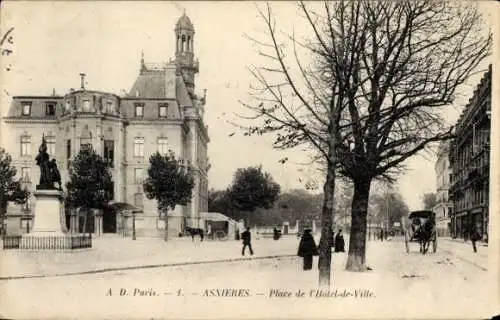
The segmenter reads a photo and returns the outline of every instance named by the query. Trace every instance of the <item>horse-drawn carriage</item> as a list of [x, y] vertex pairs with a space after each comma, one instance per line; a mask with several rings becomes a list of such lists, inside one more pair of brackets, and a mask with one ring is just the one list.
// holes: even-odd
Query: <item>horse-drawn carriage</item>
[[432, 243], [433, 252], [436, 252], [437, 248], [437, 233], [435, 219], [435, 212], [427, 210], [420, 211], [414, 211], [410, 213], [407, 224], [402, 218], [402, 223], [405, 239], [406, 250], [409, 254], [409, 242], [419, 242], [420, 246], [420, 251], [423, 255], [428, 251], [431, 241]]

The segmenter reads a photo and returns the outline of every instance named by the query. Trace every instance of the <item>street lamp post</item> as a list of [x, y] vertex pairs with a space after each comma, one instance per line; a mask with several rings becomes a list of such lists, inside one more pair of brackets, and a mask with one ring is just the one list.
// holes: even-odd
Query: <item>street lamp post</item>
[[132, 212], [132, 240], [136, 240], [136, 213], [134, 209]]

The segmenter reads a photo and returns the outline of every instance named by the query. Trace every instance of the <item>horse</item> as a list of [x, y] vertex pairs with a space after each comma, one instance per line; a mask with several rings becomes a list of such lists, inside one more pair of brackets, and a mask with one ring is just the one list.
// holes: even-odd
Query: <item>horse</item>
[[422, 254], [426, 254], [429, 248], [430, 242], [433, 235], [434, 229], [434, 223], [430, 220], [432, 219], [427, 219], [415, 232], [415, 238], [418, 239], [420, 246], [420, 251]]
[[191, 236], [193, 241], [194, 241], [194, 237], [195, 235], [199, 235], [202, 242], [204, 238], [204, 230], [200, 228], [193, 228], [185, 226], [185, 231], [189, 233]]

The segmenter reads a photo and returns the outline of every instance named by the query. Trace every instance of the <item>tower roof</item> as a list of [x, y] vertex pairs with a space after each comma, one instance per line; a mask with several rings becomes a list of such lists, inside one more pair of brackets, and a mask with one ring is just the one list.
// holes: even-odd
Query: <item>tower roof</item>
[[179, 19], [176, 24], [176, 29], [188, 29], [194, 31], [194, 27], [191, 21], [185, 12], [184, 13]]

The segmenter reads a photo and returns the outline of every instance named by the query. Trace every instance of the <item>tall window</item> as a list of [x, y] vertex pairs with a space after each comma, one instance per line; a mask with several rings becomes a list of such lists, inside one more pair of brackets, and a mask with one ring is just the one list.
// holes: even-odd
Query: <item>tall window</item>
[[163, 155], [167, 153], [168, 151], [168, 142], [167, 138], [158, 138], [158, 152]]
[[22, 115], [25, 116], [29, 116], [31, 113], [32, 102], [22, 102]]
[[50, 155], [54, 156], [56, 152], [56, 138], [53, 136], [48, 136], [44, 139], [46, 140], [47, 149], [47, 153]]
[[66, 154], [68, 161], [71, 157], [71, 141], [72, 140], [68, 139], [66, 145]]
[[114, 200], [114, 181], [111, 181], [110, 185], [107, 187], [105, 192], [107, 193], [108, 199], [113, 200]]
[[134, 171], [134, 182], [137, 184], [142, 184], [144, 180], [144, 172], [143, 168], [135, 168]]
[[141, 193], [136, 193], [134, 196], [134, 205], [139, 208], [143, 208], [143, 194]]
[[144, 103], [136, 103], [134, 104], [135, 110], [135, 117], [143, 117], [144, 115]]
[[134, 157], [144, 157], [144, 138], [142, 137], [138, 137], [134, 138]]
[[21, 156], [27, 156], [31, 155], [31, 137], [29, 136], [22, 136], [21, 139]]
[[48, 102], [47, 104], [46, 102], [46, 107], [45, 112], [46, 116], [55, 116], [56, 104], [53, 102]]
[[67, 164], [67, 168], [69, 169], [71, 165], [71, 160], [70, 162], [71, 154], [71, 141], [69, 138], [66, 143], [66, 150]]
[[112, 140], [104, 140], [104, 159], [107, 164], [112, 168], [114, 167], [114, 141]]
[[168, 105], [166, 104], [160, 104], [159, 107], [159, 117], [167, 117], [167, 111]]
[[22, 167], [21, 170], [21, 181], [29, 183], [30, 182], [31, 182], [30, 178], [31, 174], [30, 175], [31, 171], [29, 167]]

